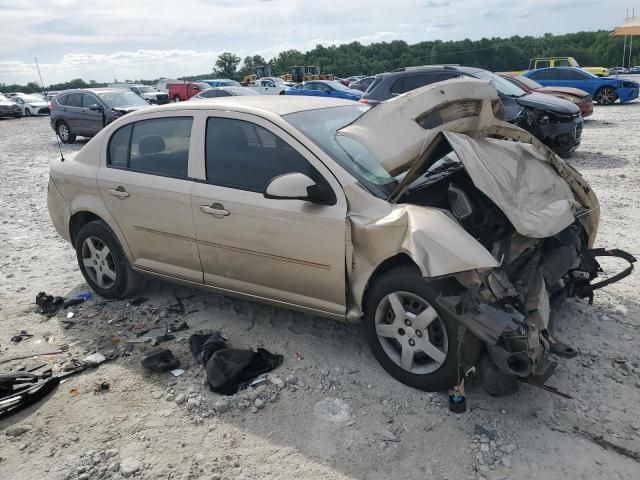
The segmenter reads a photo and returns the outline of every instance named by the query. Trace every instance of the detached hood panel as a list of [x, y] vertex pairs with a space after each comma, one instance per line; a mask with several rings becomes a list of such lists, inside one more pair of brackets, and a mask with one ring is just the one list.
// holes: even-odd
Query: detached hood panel
[[559, 233], [574, 221], [572, 208], [576, 204], [572, 190], [567, 183], [532, 145], [524, 143], [496, 140], [474, 139], [466, 135], [449, 132], [444, 132], [446, 138], [460, 159], [476, 187], [486, 195], [503, 211], [519, 234], [532, 238], [545, 238]]

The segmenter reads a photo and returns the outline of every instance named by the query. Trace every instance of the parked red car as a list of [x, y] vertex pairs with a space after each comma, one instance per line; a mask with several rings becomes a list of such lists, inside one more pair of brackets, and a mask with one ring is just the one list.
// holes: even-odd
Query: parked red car
[[202, 91], [211, 87], [207, 84], [202, 82], [175, 81], [167, 83], [167, 88], [170, 99], [175, 102], [184, 101], [188, 100]]
[[580, 108], [583, 117], [589, 117], [593, 112], [593, 101], [590, 95], [586, 91], [575, 88], [554, 86], [543, 86], [531, 79], [523, 76], [511, 76], [504, 74], [500, 74], [501, 76], [528, 92], [536, 92], [543, 93], [558, 97], [572, 102]]

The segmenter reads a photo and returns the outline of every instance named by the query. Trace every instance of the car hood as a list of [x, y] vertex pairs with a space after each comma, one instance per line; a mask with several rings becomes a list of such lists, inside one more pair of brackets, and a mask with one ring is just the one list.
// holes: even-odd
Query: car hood
[[538, 88], [534, 91], [541, 93], [551, 94], [555, 93], [566, 94], [576, 96], [581, 98], [585, 97], [589, 95], [586, 91], [576, 88], [569, 87], [551, 86]]
[[580, 109], [573, 103], [567, 100], [542, 93], [533, 92], [531, 93], [514, 99], [522, 106], [533, 108], [544, 109], [562, 115], [574, 115], [580, 113]]
[[[406, 173], [388, 200], [393, 203], [398, 201], [412, 182], [423, 174], [440, 142], [447, 141], [458, 156], [474, 184], [502, 210], [520, 234], [533, 238], [543, 238], [557, 234], [574, 221], [576, 209], [597, 210], [597, 199], [584, 179], [532, 135], [524, 130], [496, 118], [493, 111], [497, 94], [495, 88], [488, 81], [467, 79], [453, 79], [426, 86], [383, 102], [373, 107], [349, 125], [339, 130], [337, 134], [353, 138], [366, 147], [392, 176]], [[596, 212], [591, 218], [587, 213], [588, 231], [595, 236], [599, 216]], [[502, 138], [507, 140], [494, 140], [487, 137]]]

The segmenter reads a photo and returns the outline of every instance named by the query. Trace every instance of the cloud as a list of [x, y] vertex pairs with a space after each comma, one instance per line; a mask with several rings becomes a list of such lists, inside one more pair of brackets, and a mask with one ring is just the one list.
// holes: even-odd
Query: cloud
[[444, 7], [450, 5], [449, 1], [429, 0], [423, 5], [426, 8]]

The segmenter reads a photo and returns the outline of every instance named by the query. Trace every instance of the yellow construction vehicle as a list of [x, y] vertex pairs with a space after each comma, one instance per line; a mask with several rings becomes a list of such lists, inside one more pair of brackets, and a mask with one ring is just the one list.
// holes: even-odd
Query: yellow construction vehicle
[[242, 83], [245, 85], [252, 84], [258, 79], [264, 77], [271, 77], [276, 76], [275, 72], [271, 66], [257, 66], [256, 69], [255, 74], [252, 74], [245, 76]]
[[316, 66], [291, 66], [290, 73], [280, 76], [284, 81], [298, 83], [311, 80], [334, 80], [335, 76], [332, 74], [321, 74], [320, 67]]

